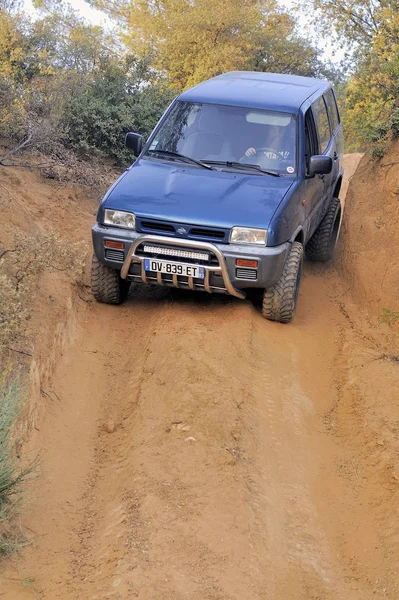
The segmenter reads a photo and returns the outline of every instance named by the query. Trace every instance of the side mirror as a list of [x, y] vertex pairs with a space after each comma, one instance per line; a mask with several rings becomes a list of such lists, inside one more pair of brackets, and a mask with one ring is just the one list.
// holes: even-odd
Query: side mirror
[[333, 162], [331, 157], [323, 155], [315, 155], [310, 158], [309, 169], [309, 177], [313, 177], [317, 174], [327, 174], [331, 173], [333, 166]]
[[135, 156], [138, 157], [141, 152], [143, 145], [143, 138], [144, 137], [139, 134], [131, 132], [127, 133], [125, 139], [125, 143], [126, 147], [132, 150], [133, 150]]

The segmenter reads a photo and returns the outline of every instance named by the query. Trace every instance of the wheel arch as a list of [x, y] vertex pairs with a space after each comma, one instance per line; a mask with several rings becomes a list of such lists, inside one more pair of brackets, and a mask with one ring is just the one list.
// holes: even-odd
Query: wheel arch
[[296, 242], [298, 242], [304, 245], [304, 238], [305, 240], [304, 231], [302, 225], [299, 225], [291, 237], [290, 240], [291, 243]]

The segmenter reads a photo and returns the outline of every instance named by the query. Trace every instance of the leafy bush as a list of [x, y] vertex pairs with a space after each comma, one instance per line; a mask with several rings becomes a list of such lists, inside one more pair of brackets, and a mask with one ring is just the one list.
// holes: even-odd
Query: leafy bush
[[102, 70], [87, 83], [80, 95], [76, 97], [66, 111], [65, 120], [68, 141], [71, 148], [87, 157], [100, 156], [114, 158], [119, 165], [132, 161], [132, 154], [124, 145], [124, 136], [129, 131], [135, 131], [148, 136], [172, 98], [174, 93], [158, 84], [153, 84], [146, 81], [148, 74], [144, 75], [140, 64], [131, 64], [127, 61], [118, 65], [108, 61]]
[[156, 83], [144, 87], [132, 96], [130, 103], [133, 117], [134, 127], [134, 131], [141, 134], [146, 139], [147, 139], [160, 118], [176, 94], [175, 92], [161, 83]]
[[98, 74], [85, 86], [80, 95], [75, 98], [67, 109], [65, 120], [68, 133], [68, 141], [71, 148], [88, 157], [93, 156], [111, 156], [121, 163], [128, 159], [128, 154], [123, 143], [123, 134], [132, 129], [132, 115], [129, 106], [125, 75], [122, 70], [115, 66], [109, 66], [105, 71]]
[[387, 145], [385, 144], [375, 144], [370, 150], [370, 154], [372, 159], [376, 161], [382, 159], [385, 155], [388, 149]]
[[13, 427], [19, 413], [21, 390], [16, 380], [9, 382], [0, 382], [0, 554], [5, 554], [17, 548], [21, 541], [21, 537], [15, 525], [14, 520], [23, 491], [23, 486], [34, 470], [35, 463], [22, 468], [16, 456], [12, 435]]

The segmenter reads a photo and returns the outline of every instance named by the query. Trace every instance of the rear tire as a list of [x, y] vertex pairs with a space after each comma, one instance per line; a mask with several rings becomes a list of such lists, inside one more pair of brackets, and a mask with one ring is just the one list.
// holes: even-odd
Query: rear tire
[[309, 260], [320, 262], [328, 262], [333, 256], [338, 239], [340, 230], [341, 204], [339, 198], [333, 197], [326, 214], [306, 246], [306, 255]]
[[266, 319], [283, 323], [291, 322], [296, 308], [302, 271], [303, 259], [303, 244], [294, 241], [286, 259], [282, 275], [276, 284], [270, 288], [264, 291], [262, 309], [262, 314]]
[[119, 271], [111, 268], [98, 261], [97, 257], [93, 254], [91, 270], [91, 285], [93, 296], [98, 302], [116, 305], [120, 304], [126, 299], [130, 285], [128, 281], [121, 279]]

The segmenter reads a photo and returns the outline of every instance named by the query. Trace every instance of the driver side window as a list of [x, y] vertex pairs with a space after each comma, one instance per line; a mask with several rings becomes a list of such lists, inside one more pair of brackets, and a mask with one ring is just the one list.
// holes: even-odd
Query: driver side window
[[329, 143], [331, 136], [329, 121], [326, 106], [323, 98], [321, 95], [312, 105], [312, 109], [317, 131], [319, 142], [319, 153], [322, 154], [324, 153]]
[[316, 129], [311, 109], [308, 109], [305, 115], [305, 158], [306, 170], [308, 173], [310, 160], [311, 156], [319, 154], [318, 142], [316, 133]]

